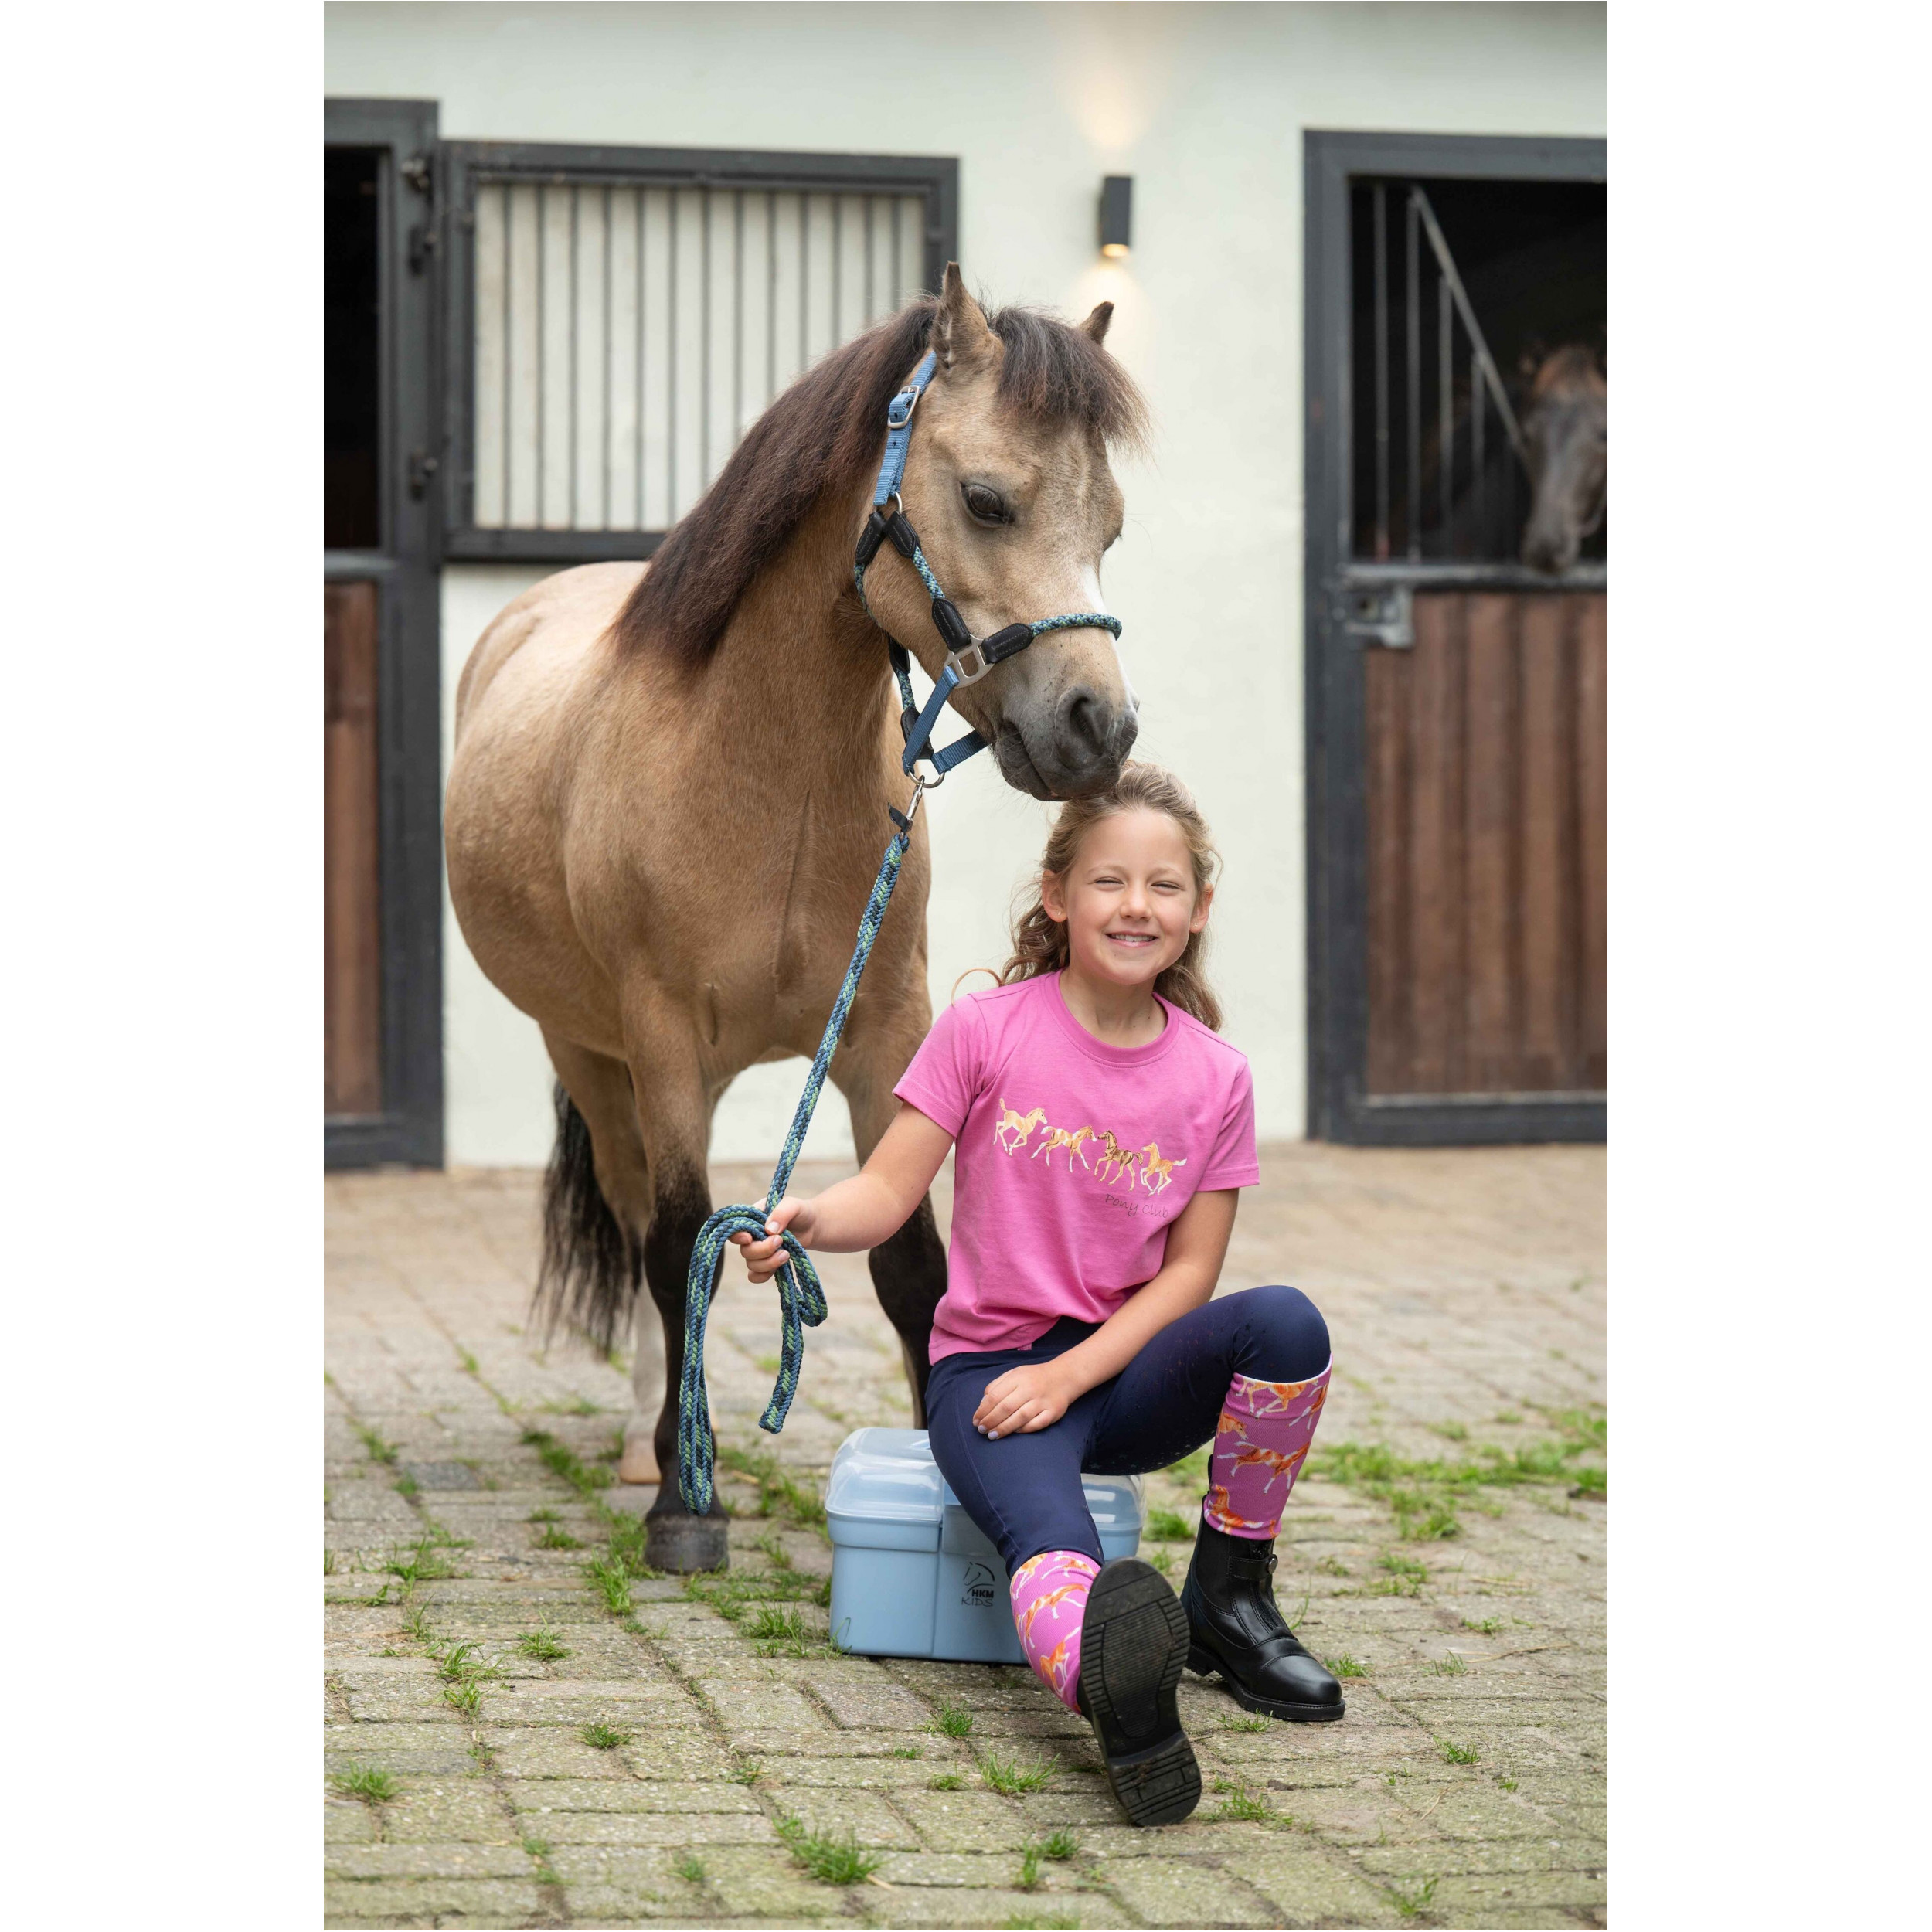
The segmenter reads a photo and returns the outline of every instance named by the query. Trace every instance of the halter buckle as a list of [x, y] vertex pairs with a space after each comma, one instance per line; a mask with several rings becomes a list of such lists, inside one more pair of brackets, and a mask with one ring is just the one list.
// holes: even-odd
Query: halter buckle
[[889, 430], [896, 430], [903, 428], [910, 423], [923, 390], [920, 386], [911, 385], [898, 393], [889, 403], [888, 411]]
[[964, 647], [950, 654], [949, 662], [955, 673], [957, 683], [961, 685], [970, 685], [984, 676], [992, 667], [979, 642], [970, 641]]

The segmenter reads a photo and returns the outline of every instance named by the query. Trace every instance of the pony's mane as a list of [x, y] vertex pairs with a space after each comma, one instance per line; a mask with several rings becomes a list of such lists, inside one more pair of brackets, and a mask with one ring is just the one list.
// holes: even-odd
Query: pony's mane
[[[927, 296], [828, 355], [786, 389], [752, 425], [706, 495], [667, 535], [613, 626], [621, 651], [655, 648], [693, 665], [714, 651], [741, 597], [825, 497], [853, 490], [876, 466], [884, 441], [886, 405], [927, 347], [939, 299]], [[1037, 311], [1014, 306], [987, 314], [988, 324], [1005, 346], [997, 393], [998, 404], [1022, 415], [1086, 427], [1109, 443], [1140, 444], [1146, 434], [1145, 405], [1125, 370], [1087, 332]]]

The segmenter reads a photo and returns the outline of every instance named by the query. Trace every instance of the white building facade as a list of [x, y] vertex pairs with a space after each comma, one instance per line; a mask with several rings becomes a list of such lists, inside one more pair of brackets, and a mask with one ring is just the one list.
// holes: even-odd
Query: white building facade
[[[1144, 389], [1156, 425], [1151, 458], [1120, 466], [1129, 513], [1104, 584], [1143, 713], [1138, 753], [1172, 767], [1196, 791], [1225, 859], [1209, 961], [1230, 1037], [1252, 1060], [1262, 1138], [1299, 1138], [1309, 1126], [1308, 920], [1304, 711], [1304, 137], [1312, 130], [1594, 138], [1606, 133], [1605, 9], [1595, 5], [337, 5], [325, 8], [325, 90], [331, 100], [434, 102], [444, 141], [944, 157], [957, 162], [957, 249], [968, 284], [988, 302], [1040, 304], [1077, 319], [1104, 298], [1117, 304], [1108, 345]], [[443, 1155], [454, 1165], [540, 1164], [551, 1143], [550, 1073], [536, 1027], [484, 980], [445, 910], [442, 966]], [[1039, 853], [1050, 810], [1005, 787], [982, 760], [930, 801], [934, 880], [929, 919], [933, 1001], [943, 1005], [961, 973], [1004, 959], [1011, 903]], [[444, 756], [457, 676], [476, 637], [497, 610], [555, 565], [446, 559], [440, 572]], [[748, 1071], [719, 1108], [713, 1157], [760, 1162], [776, 1154], [804, 1069], [794, 1062]], [[1097, 203], [1106, 175], [1133, 178], [1131, 253], [1104, 260], [1097, 243]], [[849, 1152], [843, 1108], [825, 1107], [810, 1151]]]

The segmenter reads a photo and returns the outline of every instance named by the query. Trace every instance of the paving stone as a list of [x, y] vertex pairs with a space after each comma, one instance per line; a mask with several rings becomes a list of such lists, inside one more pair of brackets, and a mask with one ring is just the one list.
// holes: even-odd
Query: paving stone
[[890, 1793], [930, 1789], [934, 1777], [960, 1774], [978, 1784], [977, 1760], [964, 1746], [947, 1740], [923, 1740], [918, 1759], [907, 1760], [890, 1753], [838, 1757], [818, 1756], [773, 1759], [762, 1766], [760, 1788], [775, 1788], [797, 1784], [837, 1788], [876, 1789]]
[[[929, 1888], [906, 1888], [896, 1891], [886, 1903], [871, 1906], [883, 1923], [910, 1932], [928, 1927], [995, 1927], [1036, 1923], [1048, 1916], [1083, 1927], [1108, 1927], [1121, 1923], [1118, 1908], [1099, 1894], [1065, 1895], [1043, 1890], [1030, 1893], [1016, 1889], [967, 1889], [944, 1892]], [[867, 1902], [886, 1897], [875, 1889]]]
[[919, 1852], [891, 1853], [880, 1866], [878, 1876], [893, 1886], [952, 1886], [996, 1889], [1012, 1883], [1018, 1862], [1015, 1855]]
[[1293, 1923], [1378, 1927], [1403, 1923], [1387, 1893], [1351, 1868], [1346, 1856], [1328, 1852], [1303, 1838], [1286, 1837], [1274, 1846], [1244, 1858], [1240, 1868], [1243, 1879]]
[[624, 1755], [603, 1751], [583, 1743], [574, 1732], [556, 1726], [520, 1729], [485, 1726], [478, 1733], [498, 1773], [508, 1779], [592, 1779], [608, 1776], [612, 1757]]
[[382, 1834], [375, 1811], [361, 1801], [348, 1798], [331, 1798], [325, 1802], [324, 1838], [327, 1844], [366, 1844], [377, 1842]]
[[789, 1685], [769, 1680], [760, 1682], [709, 1677], [698, 1680], [696, 1688], [733, 1739], [777, 1736], [787, 1733], [825, 1733], [833, 1728], [830, 1720], [811, 1699]]
[[462, 1722], [459, 1713], [445, 1702], [443, 1685], [432, 1676], [416, 1679], [392, 1680], [377, 1683], [348, 1684], [341, 1686], [347, 1710], [358, 1724], [404, 1723], [457, 1726]]
[[1471, 1918], [1480, 1913], [1486, 1924], [1492, 1913], [1504, 1911], [1531, 1913], [1540, 1908], [1595, 1906], [1607, 1902], [1607, 1879], [1599, 1872], [1556, 1871], [1507, 1876], [1446, 1876], [1439, 1880], [1430, 1906], [1436, 1913]]
[[1248, 1788], [1267, 1791], [1279, 1808], [1326, 1842], [1348, 1845], [1392, 1842], [1403, 1844], [1433, 1842], [1444, 1837], [1445, 1829], [1437, 1814], [1424, 1807], [1412, 1808], [1385, 1784], [1366, 1789], [1356, 1784], [1338, 1788], [1294, 1789], [1275, 1794], [1271, 1781], [1264, 1787], [1256, 1780]]
[[[1492, 1842], [1538, 1836], [1571, 1836], [1548, 1811], [1516, 1794], [1505, 1793], [1494, 1785], [1458, 1785], [1437, 1787], [1427, 1796], [1403, 1788], [1393, 1793], [1396, 1802], [1445, 1837]], [[1600, 1796], [1599, 1793], [1596, 1814], [1600, 1818]]]
[[478, 1776], [462, 1784], [435, 1786], [416, 1785], [383, 1808], [383, 1837], [389, 1842], [450, 1843], [466, 1841], [492, 1843], [515, 1841], [518, 1835], [512, 1812], [493, 1781]]
[[762, 1813], [763, 1808], [747, 1787], [732, 1784], [688, 1784], [635, 1780], [549, 1780], [518, 1781], [505, 1787], [509, 1801], [521, 1815], [588, 1812], [643, 1813]]
[[931, 1720], [932, 1713], [927, 1703], [880, 1673], [860, 1682], [816, 1674], [804, 1680], [806, 1686], [826, 1708], [836, 1724], [846, 1728], [886, 1730], [897, 1728], [910, 1733], [923, 1730]]
[[1026, 1841], [1029, 1832], [1020, 1809], [1010, 1801], [992, 1792], [967, 1789], [955, 1792], [909, 1792], [896, 1795], [896, 1804], [916, 1828], [920, 1841], [930, 1849], [951, 1852], [1016, 1852]]
[[912, 1849], [920, 1846], [920, 1838], [886, 1796], [848, 1789], [831, 1793], [815, 1793], [804, 1787], [787, 1787], [777, 1802], [784, 1812], [798, 1818], [812, 1832], [841, 1838], [850, 1833], [862, 1846]]
[[[706, 1892], [719, 1905], [727, 1919], [732, 1916], [771, 1918], [789, 1923], [849, 1916], [844, 1893], [811, 1879], [783, 1852], [749, 1847], [730, 1858], [706, 1861]], [[869, 1907], [882, 1895], [876, 1888], [867, 1888]]]
[[383, 1843], [331, 1847], [325, 1868], [332, 1877], [375, 1879], [413, 1878], [445, 1879], [521, 1878], [529, 1876], [532, 1862], [519, 1841], [509, 1838], [507, 1831], [502, 1843]]
[[[1607, 1847], [1603, 1842], [1563, 1838], [1548, 1835], [1486, 1842], [1465, 1841], [1444, 1843], [1430, 1854], [1432, 1871], [1468, 1876], [1570, 1872], [1600, 1874], [1607, 1869]], [[1407, 1868], [1399, 1849], [1372, 1846], [1365, 1849], [1359, 1862], [1362, 1870], [1378, 1874]]]
[[325, 1730], [325, 1765], [332, 1773], [365, 1765], [399, 1774], [460, 1774], [474, 1768], [468, 1733], [451, 1723], [358, 1723], [328, 1726]]
[[1274, 1905], [1227, 1871], [1189, 1859], [1157, 1855], [1107, 1864], [1104, 1872], [1110, 1889], [1149, 1926], [1188, 1927], [1273, 1926], [1279, 1916]]
[[409, 1925], [450, 1925], [458, 1922], [520, 1927], [536, 1923], [543, 1910], [542, 1895], [535, 1883], [441, 1878], [431, 1880], [330, 1880], [324, 1887], [325, 1923], [332, 1927], [366, 1928], [387, 1923]]
[[495, 1725], [579, 1726], [600, 1721], [618, 1729], [649, 1726], [653, 1731], [702, 1728], [706, 1722], [703, 1711], [679, 1685], [551, 1681], [532, 1683], [497, 1682], [484, 1685], [481, 1709], [484, 1723]]
[[762, 1813], [703, 1811], [652, 1812], [553, 1811], [529, 1828], [532, 1834], [557, 1845], [674, 1846], [769, 1845], [777, 1842], [771, 1821]]

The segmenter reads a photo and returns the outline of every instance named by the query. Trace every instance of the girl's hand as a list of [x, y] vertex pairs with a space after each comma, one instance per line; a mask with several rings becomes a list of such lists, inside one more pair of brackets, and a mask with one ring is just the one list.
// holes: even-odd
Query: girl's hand
[[1060, 1418], [1081, 1392], [1054, 1362], [1014, 1368], [988, 1383], [974, 1416], [975, 1425], [990, 1438], [1044, 1429]]
[[733, 1233], [729, 1239], [743, 1250], [750, 1281], [755, 1285], [770, 1281], [788, 1259], [779, 1234], [787, 1228], [801, 1244], [810, 1246], [816, 1219], [811, 1202], [787, 1195], [767, 1218], [765, 1239], [756, 1240], [747, 1233]]

